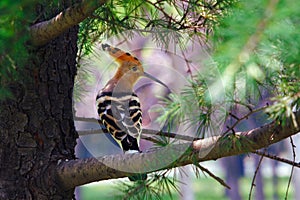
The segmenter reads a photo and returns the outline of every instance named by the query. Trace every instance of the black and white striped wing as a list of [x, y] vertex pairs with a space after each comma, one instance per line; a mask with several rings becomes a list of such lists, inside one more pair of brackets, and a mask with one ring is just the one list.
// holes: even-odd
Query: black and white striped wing
[[135, 150], [139, 151], [139, 142], [142, 126], [142, 112], [141, 112], [139, 100], [136, 94], [120, 94], [112, 96], [112, 93], [100, 93], [97, 97], [97, 102], [99, 118], [99, 122], [105, 126], [108, 132], [112, 134], [113, 137], [124, 151], [131, 150]]
[[124, 115], [124, 119], [123, 124], [128, 130], [128, 134], [135, 138], [137, 138], [139, 139], [142, 129], [142, 113], [140, 105], [139, 99], [136, 94], [133, 93], [128, 103], [128, 112]]

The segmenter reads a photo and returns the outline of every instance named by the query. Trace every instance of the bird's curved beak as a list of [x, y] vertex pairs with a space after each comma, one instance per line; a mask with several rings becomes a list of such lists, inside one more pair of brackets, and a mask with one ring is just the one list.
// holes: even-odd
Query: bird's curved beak
[[170, 90], [168, 86], [161, 81], [156, 78], [153, 76], [145, 72], [144, 71], [144, 76], [162, 85], [168, 89], [169, 90]]

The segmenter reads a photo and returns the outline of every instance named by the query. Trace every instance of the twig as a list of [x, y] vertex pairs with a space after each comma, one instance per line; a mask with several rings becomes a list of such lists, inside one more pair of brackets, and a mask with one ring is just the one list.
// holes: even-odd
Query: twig
[[201, 138], [195, 137], [184, 135], [178, 134], [167, 132], [155, 130], [149, 129], [143, 129], [142, 135], [145, 134], [161, 136], [167, 136], [165, 137], [175, 138], [180, 140], [193, 141], [200, 139]]
[[238, 117], [231, 112], [229, 112], [229, 115], [237, 120], [237, 121], [240, 120]]
[[180, 47], [181, 52], [182, 54], [187, 67], [187, 72], [190, 76], [192, 80], [194, 80], [193, 75], [190, 64], [190, 62], [187, 58], [185, 54], [183, 49]]
[[[291, 172], [288, 183], [287, 190], [286, 188], [285, 200], [287, 200], [288, 196], [288, 193], [291, 182], [294, 169], [294, 165], [293, 164], [291, 171]], [[290, 137], [290, 142], [292, 147], [293, 157], [293, 162], [295, 162], [296, 155], [295, 151], [295, 147], [297, 146], [294, 145], [292, 137]]]
[[198, 163], [196, 164], [194, 164], [194, 165], [202, 170], [202, 171], [207, 173], [207, 174], [218, 182], [225, 187], [229, 189], [231, 189], [229, 185], [226, 184], [224, 180], [219, 177], [215, 175], [206, 168], [202, 166]]
[[[167, 132], [157, 130], [147, 129], [143, 129], [142, 136], [144, 135], [145, 139], [149, 138], [145, 136], [146, 135], [151, 135], [162, 136], [179, 139], [179, 140], [194, 141], [199, 139], [201, 138], [184, 135]], [[94, 129], [92, 130], [79, 130], [77, 131], [80, 136], [92, 134], [99, 134], [103, 133], [103, 130], [101, 129]], [[75, 117], [74, 120], [76, 121], [89, 122], [94, 123], [98, 123], [97, 119], [93, 118]]]
[[245, 103], [242, 102], [234, 99], [233, 101], [236, 105], [237, 104], [241, 105], [245, 107], [251, 112], [252, 112], [253, 108], [251, 106], [255, 107], [253, 106], [255, 105], [252, 105]]
[[[234, 118], [237, 120], [232, 126], [228, 127], [227, 126], [227, 130], [223, 133], [223, 136], [231, 130], [232, 130], [243, 120], [249, 118], [249, 116], [253, 114], [261, 111], [267, 108], [269, 106], [267, 105], [264, 106], [256, 109], [253, 109], [253, 110], [249, 112], [245, 115], [243, 117], [239, 118], [235, 116]], [[231, 112], [230, 115], [231, 116], [233, 117], [233, 115]]]
[[284, 158], [279, 157], [275, 155], [269, 154], [271, 153], [266, 153], [259, 151], [253, 151], [252, 153], [266, 157], [270, 159], [278, 161], [284, 163], [291, 165], [295, 167], [296, 167], [300, 168], [300, 161], [299, 163], [295, 162], [292, 161]]
[[[249, 197], [248, 199], [251, 200], [251, 198], [253, 187], [256, 185], [254, 183], [259, 169], [261, 164], [264, 157], [263, 154], [260, 159], [257, 167], [254, 174], [252, 181], [250, 190]], [[264, 153], [266, 150], [265, 148]]]
[[158, 2], [154, 3], [148, 0], [145, 2], [151, 5], [155, 8], [161, 12], [168, 21], [172, 21], [177, 24], [180, 23], [178, 22], [171, 16], [162, 8], [158, 6], [157, 5]]
[[[155, 140], [156, 142], [155, 138], [146, 136], [147, 135], [165, 136], [166, 137], [175, 138], [179, 140], [192, 141], [194, 141], [199, 139], [201, 138], [188, 136], [187, 135], [183, 135], [167, 132], [165, 132], [157, 130], [147, 129], [143, 129], [142, 136], [142, 138], [148, 140], [153, 141]], [[77, 131], [80, 136], [95, 134], [101, 134], [106, 133], [102, 130], [104, 129], [91, 129], [89, 130], [79, 130]]]

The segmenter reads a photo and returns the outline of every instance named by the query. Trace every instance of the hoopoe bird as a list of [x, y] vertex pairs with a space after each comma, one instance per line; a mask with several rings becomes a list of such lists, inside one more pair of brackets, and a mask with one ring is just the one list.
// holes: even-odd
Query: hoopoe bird
[[99, 123], [105, 127], [104, 131], [110, 133], [114, 139], [122, 149], [124, 153], [136, 153], [141, 152], [139, 146], [140, 138], [142, 130], [142, 113], [139, 97], [134, 93], [133, 88], [138, 79], [143, 76], [147, 77], [159, 83], [168, 88], [165, 84], [149, 74], [145, 72], [141, 63], [137, 58], [128, 53], [107, 44], [102, 44], [102, 49], [107, 52], [113, 57], [114, 57], [119, 64], [119, 66], [115, 74], [99, 92], [96, 98], [97, 110], [99, 118]]

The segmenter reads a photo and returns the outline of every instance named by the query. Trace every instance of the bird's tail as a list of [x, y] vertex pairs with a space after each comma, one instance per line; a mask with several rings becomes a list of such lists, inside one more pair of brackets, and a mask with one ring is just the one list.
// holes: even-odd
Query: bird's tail
[[137, 153], [141, 153], [141, 151], [135, 150], [128, 150], [123, 153], [125, 154], [130, 154]]

